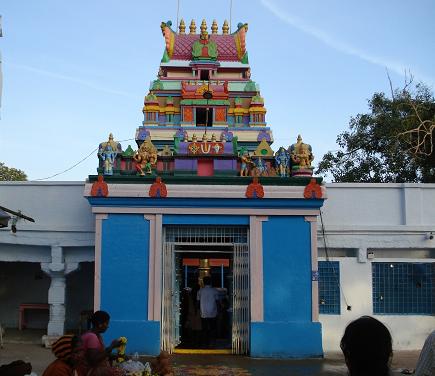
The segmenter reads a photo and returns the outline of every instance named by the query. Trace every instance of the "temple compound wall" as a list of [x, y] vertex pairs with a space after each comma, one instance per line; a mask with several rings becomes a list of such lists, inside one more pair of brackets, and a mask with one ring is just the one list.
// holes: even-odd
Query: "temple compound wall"
[[[144, 185], [112, 185], [112, 197], [89, 197], [90, 206], [82, 194], [89, 195], [90, 186], [83, 183], [49, 183], [13, 182], [0, 184], [1, 204], [35, 218], [35, 223], [18, 220], [16, 234], [7, 229], [0, 229], [0, 323], [6, 327], [18, 327], [19, 305], [27, 303], [48, 304], [49, 312], [45, 317], [42, 311], [27, 311], [27, 328], [46, 328], [50, 337], [80, 327], [81, 314], [92, 309], [108, 309], [113, 319], [106, 340], [122, 335], [129, 338], [129, 351], [156, 355], [169, 335], [161, 330], [167, 317], [168, 275], [164, 275], [170, 254], [168, 229], [224, 228], [247, 229], [249, 268], [240, 278], [249, 278], [249, 294], [239, 302], [249, 301], [248, 337], [242, 331], [236, 334], [248, 339], [249, 355], [293, 357], [318, 356], [326, 352], [339, 350], [339, 341], [346, 325], [360, 315], [374, 315], [391, 329], [395, 349], [419, 349], [434, 323], [435, 219], [431, 209], [435, 206], [435, 184], [326, 184], [327, 198], [319, 216], [318, 200], [275, 199], [274, 203], [243, 198], [246, 186], [226, 188], [225, 201], [220, 201], [212, 186], [199, 191], [198, 187], [183, 187], [197, 194], [199, 198], [176, 200], [178, 187], [167, 184], [171, 197], [159, 199], [147, 197], [148, 187]], [[286, 187], [287, 195], [300, 195], [302, 187]], [[265, 195], [273, 196], [280, 189], [265, 186]]]

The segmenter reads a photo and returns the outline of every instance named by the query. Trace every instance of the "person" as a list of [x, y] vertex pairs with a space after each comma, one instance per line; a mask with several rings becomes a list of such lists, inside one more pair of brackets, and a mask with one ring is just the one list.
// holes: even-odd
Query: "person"
[[197, 293], [197, 300], [200, 306], [200, 311], [203, 336], [203, 341], [206, 346], [214, 346], [216, 339], [216, 318], [218, 311], [217, 303], [219, 298], [217, 290], [211, 286], [211, 277], [206, 275], [203, 279], [204, 288], [203, 286]]
[[415, 372], [415, 376], [428, 376], [435, 375], [435, 329], [429, 335], [425, 341], [418, 360]]
[[56, 356], [56, 360], [54, 361], [47, 367], [42, 376], [73, 376], [77, 375], [76, 369], [84, 360], [84, 355], [81, 337], [70, 335], [64, 335], [52, 344], [52, 353]]
[[101, 334], [109, 328], [110, 316], [106, 311], [95, 311], [91, 318], [92, 329], [82, 335], [83, 346], [85, 358], [85, 361], [79, 371], [79, 376], [87, 376], [118, 375], [118, 370], [111, 367], [110, 361], [112, 356], [112, 350], [119, 347], [122, 345], [122, 341], [118, 339], [113, 340], [110, 346], [105, 347]]
[[368, 316], [363, 316], [358, 319], [350, 323], [346, 328], [340, 344], [350, 376], [388, 376], [390, 373], [390, 363], [392, 356], [392, 339], [389, 331], [384, 324], [372, 317]]
[[32, 372], [32, 368], [31, 364], [22, 360], [18, 360], [11, 362], [11, 363], [0, 366], [0, 375], [3, 376], [22, 376], [30, 374]]

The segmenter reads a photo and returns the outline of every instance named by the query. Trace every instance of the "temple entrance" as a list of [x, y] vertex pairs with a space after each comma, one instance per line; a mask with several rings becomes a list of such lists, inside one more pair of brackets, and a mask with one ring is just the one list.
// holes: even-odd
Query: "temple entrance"
[[[240, 227], [202, 227], [166, 227], [163, 260], [163, 283], [161, 348], [170, 352], [196, 352], [201, 350], [226, 352], [236, 354], [249, 354], [250, 303], [249, 278], [249, 259], [247, 239], [248, 228]], [[205, 276], [211, 277], [212, 285], [218, 292], [217, 313], [212, 327], [205, 328], [201, 318], [197, 295]]]

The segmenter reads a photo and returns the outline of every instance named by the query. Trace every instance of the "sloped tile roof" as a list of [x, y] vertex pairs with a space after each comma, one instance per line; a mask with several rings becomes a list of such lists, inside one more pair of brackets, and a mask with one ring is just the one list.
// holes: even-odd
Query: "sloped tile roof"
[[[217, 61], [239, 61], [235, 40], [233, 35], [210, 35], [210, 39], [214, 41], [217, 45], [218, 53]], [[192, 47], [194, 42], [200, 38], [199, 34], [184, 34], [175, 35], [174, 48], [173, 54], [171, 60], [192, 60]]]

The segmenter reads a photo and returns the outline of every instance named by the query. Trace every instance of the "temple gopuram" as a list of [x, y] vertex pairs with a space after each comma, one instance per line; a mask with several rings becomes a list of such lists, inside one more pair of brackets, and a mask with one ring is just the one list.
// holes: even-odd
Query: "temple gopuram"
[[[136, 145], [121, 145], [111, 133], [99, 146], [97, 174], [90, 176], [84, 192], [96, 216], [94, 308], [109, 311], [112, 317], [108, 338], [127, 336], [130, 350], [153, 356], [163, 350], [171, 352], [199, 352], [203, 350], [263, 357], [306, 357], [322, 355], [322, 337], [318, 313], [317, 217], [326, 196], [320, 178], [313, 178], [313, 151], [296, 132], [289, 128], [289, 136], [295, 139], [294, 144], [275, 147], [272, 132], [267, 123], [265, 101], [256, 82], [252, 80], [246, 44], [248, 24], [240, 23], [232, 34], [225, 20], [220, 33], [215, 20], [209, 29], [204, 19], [198, 30], [195, 21], [191, 21], [188, 32], [182, 19], [175, 31], [170, 21], [161, 23], [164, 49], [157, 76], [146, 93], [143, 109], [144, 120], [135, 133]], [[219, 307], [216, 318], [215, 338], [209, 343], [204, 342], [196, 310], [197, 293], [207, 275], [219, 293]]]

